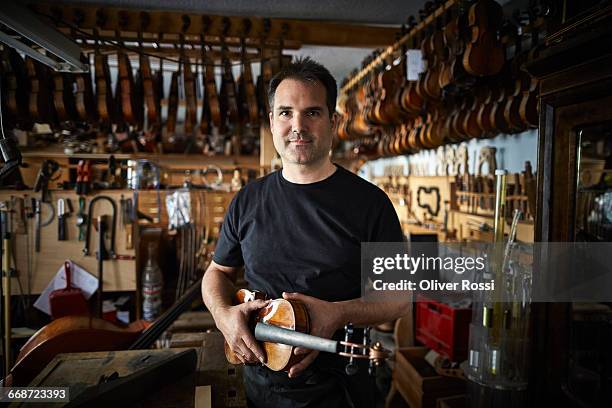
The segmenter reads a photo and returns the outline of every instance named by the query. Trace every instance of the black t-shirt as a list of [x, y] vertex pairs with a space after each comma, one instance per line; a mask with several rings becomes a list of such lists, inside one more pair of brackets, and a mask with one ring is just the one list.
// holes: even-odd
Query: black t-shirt
[[235, 197], [228, 209], [214, 255], [214, 261], [220, 265], [236, 267], [245, 265], [245, 277], [250, 289], [262, 291], [272, 298], [282, 297], [282, 292], [298, 292], [329, 301], [339, 301], [357, 298], [361, 296], [360, 261], [361, 242], [393, 242], [402, 241], [403, 236], [396, 212], [386, 194], [376, 186], [337, 165], [337, 170], [329, 177], [319, 182], [308, 184], [295, 184], [285, 179], [279, 170], [246, 185]]

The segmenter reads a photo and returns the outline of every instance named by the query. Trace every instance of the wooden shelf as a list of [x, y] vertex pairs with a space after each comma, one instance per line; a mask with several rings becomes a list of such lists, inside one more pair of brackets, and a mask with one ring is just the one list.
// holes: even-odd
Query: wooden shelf
[[[480, 214], [467, 212], [459, 210], [456, 210], [450, 209], [449, 212], [460, 214], [467, 216], [471, 216], [484, 218], [489, 219], [494, 219], [494, 215]], [[534, 225], [533, 221], [531, 220], [519, 220], [518, 222], [519, 224], [530, 225]]]
[[249, 155], [229, 155], [231, 156], [217, 155], [212, 156], [201, 154], [161, 154], [139, 153], [128, 154], [124, 153], [80, 153], [66, 154], [60, 149], [55, 148], [51, 149], [38, 149], [34, 150], [22, 149], [22, 158], [63, 159], [77, 158], [90, 159], [107, 159], [112, 155], [118, 160], [130, 160], [147, 159], [161, 164], [165, 162], [172, 162], [173, 167], [181, 168], [187, 164], [192, 162], [200, 166], [211, 164], [224, 165], [246, 166], [259, 167], [259, 156]]

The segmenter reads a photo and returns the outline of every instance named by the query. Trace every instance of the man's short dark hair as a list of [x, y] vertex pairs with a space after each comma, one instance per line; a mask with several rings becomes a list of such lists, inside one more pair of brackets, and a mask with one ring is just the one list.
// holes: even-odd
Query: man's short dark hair
[[274, 99], [275, 93], [277, 88], [282, 81], [286, 79], [292, 79], [307, 82], [320, 82], [324, 87], [326, 91], [326, 103], [329, 113], [330, 118], [335, 111], [336, 107], [337, 91], [337, 85], [336, 81], [329, 71], [322, 65], [313, 60], [309, 57], [299, 58], [285, 66], [271, 79], [268, 91], [268, 98], [270, 109], [273, 109]]

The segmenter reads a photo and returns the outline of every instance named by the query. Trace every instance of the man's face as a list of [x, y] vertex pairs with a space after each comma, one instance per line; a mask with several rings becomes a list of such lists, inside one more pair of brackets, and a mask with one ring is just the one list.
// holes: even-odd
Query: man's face
[[291, 79], [285, 79], [277, 87], [274, 98], [274, 105], [270, 114], [270, 125], [276, 150], [283, 160], [284, 165], [288, 163], [305, 165], [317, 163], [327, 158], [331, 148], [337, 120], [335, 112], [331, 119], [326, 103], [326, 90], [320, 82], [310, 82]]

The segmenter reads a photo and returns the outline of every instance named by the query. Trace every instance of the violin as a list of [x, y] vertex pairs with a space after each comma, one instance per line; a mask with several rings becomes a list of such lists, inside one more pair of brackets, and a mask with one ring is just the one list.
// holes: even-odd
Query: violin
[[[427, 94], [434, 100], [439, 100], [441, 96], [441, 90], [439, 82], [441, 67], [440, 63], [445, 57], [445, 48], [444, 37], [439, 16], [436, 20], [436, 28], [431, 34], [428, 39], [429, 43], [423, 50], [427, 56], [427, 73], [425, 78], [424, 89]], [[436, 6], [441, 6], [444, 4], [440, 0], [436, 0]], [[431, 12], [436, 10], [432, 7]]]
[[470, 138], [479, 138], [483, 137], [484, 133], [483, 129], [479, 126], [478, 119], [478, 115], [480, 108], [484, 103], [486, 96], [482, 86], [476, 88], [474, 91], [474, 95], [467, 97], [467, 106], [468, 112], [463, 121], [463, 130]]
[[456, 112], [453, 116], [453, 121], [452, 119], [451, 125], [454, 134], [459, 135], [460, 140], [464, 140], [466, 141], [470, 139], [470, 135], [466, 132], [464, 127], [464, 123], [469, 113], [468, 108], [468, 101], [469, 99], [467, 95], [464, 95], [460, 103]]
[[[417, 81], [409, 81], [407, 80], [402, 91], [400, 104], [403, 110], [412, 116], [417, 115], [420, 113], [424, 102], [422, 96], [417, 90]], [[413, 34], [411, 39], [412, 43], [411, 48], [416, 50], [418, 38]], [[409, 20], [409, 26], [412, 30], [416, 24], [414, 17], [412, 15]]]
[[204, 79], [206, 96], [206, 100], [210, 114], [210, 119], [213, 125], [220, 128], [222, 124], [222, 119], [220, 103], [215, 79], [214, 68], [214, 61], [206, 60], [207, 62], [205, 66], [205, 77]]
[[193, 133], [197, 120], [197, 105], [195, 84], [195, 80], [190, 63], [189, 58], [183, 57], [183, 75], [184, 93], [186, 101], [186, 107], [184, 125], [184, 131], [186, 135], [190, 135]]
[[198, 298], [201, 290], [201, 277], [165, 312], [153, 323], [142, 320], [136, 321], [126, 326], [121, 326], [102, 319], [86, 316], [67, 316], [54, 320], [35, 333], [23, 346], [9, 375], [4, 382], [4, 386], [26, 386], [57, 354], [72, 352], [87, 352], [121, 350], [128, 349], [132, 350], [149, 348], [153, 344], [160, 334], [168, 328], [172, 322]]
[[113, 99], [110, 73], [107, 56], [102, 54], [96, 49], [94, 60], [96, 91], [96, 98], [98, 115], [101, 125], [105, 125], [105, 127], [110, 128], [111, 123], [114, 122]]
[[[526, 76], [523, 84], [521, 101], [519, 107], [519, 115], [524, 125], [531, 128], [537, 128], [539, 124], [538, 98], [539, 82], [535, 77], [530, 76], [520, 67], [522, 73]], [[537, 22], [539, 19], [531, 22], [531, 48], [526, 57], [526, 61], [530, 61], [534, 59], [539, 41], [539, 28]], [[533, 19], [533, 17], [530, 13], [530, 18]]]
[[271, 27], [271, 23], [270, 19], [266, 18], [263, 21], [263, 27], [262, 34], [260, 38], [260, 47], [261, 69], [261, 73], [258, 78], [256, 84], [260, 113], [262, 118], [266, 118], [271, 109], [269, 105], [268, 95], [269, 85], [273, 75], [271, 62], [267, 57], [265, 51], [265, 46], [266, 38], [270, 31]]
[[446, 137], [446, 131], [444, 126], [445, 122], [443, 119], [446, 115], [444, 107], [440, 105], [434, 109], [431, 115], [431, 124], [426, 135], [426, 143], [429, 148], [436, 148], [444, 144]]
[[502, 24], [503, 14], [502, 7], [494, 0], [479, 0], [470, 7], [468, 15], [468, 22], [471, 33], [471, 38], [467, 45], [466, 49], [463, 56], [463, 65], [466, 71], [472, 75], [477, 76], [487, 76], [496, 74], [500, 72], [505, 62], [505, 57], [503, 48], [501, 43], [497, 37], [497, 32]]
[[125, 53], [120, 50], [117, 56], [118, 62], [119, 80], [121, 97], [120, 100], [121, 111], [123, 119], [127, 124], [134, 125], [137, 123], [137, 118], [135, 114], [134, 87], [133, 73], [129, 58], [126, 53]]
[[[379, 124], [375, 110], [380, 96], [381, 91], [377, 84], [379, 82], [377, 78], [380, 74], [375, 69], [369, 75], [364, 77], [359, 86], [363, 87], [363, 91], [365, 96], [363, 107], [363, 115], [366, 122], [373, 126], [377, 126]], [[365, 59], [362, 63], [361, 69], [370, 64], [373, 59], [377, 58], [377, 52], [374, 52], [370, 57]]]
[[76, 111], [75, 100], [73, 92], [74, 82], [74, 75], [65, 74], [60, 72], [53, 72], [53, 83], [54, 87], [53, 94], [53, 101], [58, 120], [61, 122], [66, 122], [74, 120], [76, 117]]
[[[78, 120], [85, 122], [94, 123], [97, 119], [97, 113], [95, 107], [95, 98], [91, 79], [91, 75], [88, 71], [87, 73], [77, 74], [75, 78], [76, 90], [74, 95], [75, 99], [75, 107]], [[89, 62], [89, 58], [83, 58], [84, 62]]]
[[142, 83], [142, 88], [144, 103], [145, 108], [146, 106], [147, 127], [144, 131], [144, 150], [150, 152], [156, 152], [157, 148], [156, 142], [160, 128], [159, 124], [160, 112], [158, 108], [157, 100], [158, 98], [155, 80], [152, 73], [149, 58], [145, 55], [140, 53], [139, 64], [139, 72]]
[[361, 85], [357, 90], [355, 94], [354, 102], [351, 118], [349, 131], [355, 139], [362, 137], [370, 137], [373, 135], [374, 131], [373, 127], [366, 122], [364, 115], [361, 115], [362, 110], [366, 103], [366, 98], [365, 87]]
[[[420, 97], [424, 100], [429, 100], [432, 98], [429, 94], [426, 89], [427, 78], [429, 74], [429, 69], [431, 65], [429, 58], [430, 58], [430, 48], [431, 43], [430, 38], [430, 33], [424, 37], [420, 38], [421, 43], [420, 46], [422, 58], [425, 63], [425, 71], [420, 73], [419, 72], [419, 77], [416, 83], [416, 91]], [[427, 12], [424, 10], [419, 10], [420, 20], [422, 24], [424, 22]], [[428, 11], [431, 7], [431, 2], [429, 2], [425, 5], [428, 6]]]
[[30, 92], [28, 79], [26, 75], [25, 63], [17, 51], [11, 47], [4, 47], [2, 53], [2, 77], [6, 91], [3, 95], [3, 101], [9, 113], [17, 124], [19, 126], [25, 130], [31, 128], [29, 117], [28, 96]]
[[371, 115], [368, 116], [368, 120], [375, 125], [387, 125], [391, 123], [392, 119], [387, 115], [384, 107], [388, 103], [387, 96], [394, 88], [393, 74], [386, 62], [382, 62], [380, 72], [376, 74], [375, 79], [370, 83], [371, 91], [368, 98], [369, 103], [373, 103], [371, 110]]
[[[337, 135], [340, 140], [345, 141], [349, 140], [350, 137], [346, 129], [348, 114], [347, 105], [348, 97], [347, 92], [339, 95], [338, 100], [339, 121], [337, 129]], [[346, 84], [346, 79], [342, 85]]]
[[[256, 315], [252, 316], [251, 324], [254, 329], [255, 339], [261, 342], [266, 355], [266, 361], [265, 366], [274, 371], [288, 371], [292, 366], [300, 361], [305, 355], [295, 356], [294, 347], [302, 347], [313, 350], [332, 353], [349, 358], [349, 362], [346, 368], [347, 374], [351, 375], [357, 373], [357, 367], [353, 360], [365, 359], [370, 361], [370, 370], [379, 365], [386, 359], [390, 357], [390, 353], [382, 347], [380, 343], [370, 344], [369, 329], [365, 330], [362, 344], [350, 342], [353, 331], [352, 325], [345, 326], [345, 341], [339, 341], [326, 339], [308, 334], [310, 330], [310, 319], [306, 308], [301, 302], [282, 299], [273, 299], [268, 306], [260, 310]], [[240, 303], [267, 298], [260, 292], [240, 289], [235, 296], [235, 301]], [[228, 362], [235, 364], [240, 363], [236, 355], [225, 342], [225, 352]]]
[[422, 134], [424, 124], [423, 115], [419, 115], [414, 119], [413, 125], [408, 134], [408, 144], [410, 151], [417, 152], [423, 149], [424, 146], [421, 143], [421, 132]]
[[257, 101], [255, 84], [254, 83], [251, 65], [246, 55], [246, 47], [244, 44], [244, 37], [242, 40], [242, 79], [241, 83], [243, 84], [244, 92], [244, 102], [246, 103], [249, 123], [252, 127], [257, 127], [259, 122], [259, 110]]
[[227, 55], [228, 50], [226, 46], [223, 50], [222, 64], [223, 66], [221, 90], [221, 105], [222, 119], [223, 117], [220, 133], [226, 133], [228, 130], [227, 125], [233, 126], [237, 123], [239, 119], [237, 98], [236, 95], [236, 89], [231, 63]]
[[37, 122], [55, 124], [56, 122], [56, 114], [54, 107], [52, 96], [50, 92], [49, 75], [48, 69], [43, 65], [30, 57], [26, 57], [25, 64], [30, 82], [29, 111], [30, 116]]
[[401, 94], [403, 81], [405, 77], [405, 66], [403, 62], [406, 54], [404, 53], [397, 58], [396, 58], [388, 68], [388, 72], [389, 74], [383, 90], [382, 101], [382, 111], [386, 121], [386, 124], [399, 124], [403, 122], [407, 115], [402, 111], [399, 97]]
[[160, 57], [159, 64], [159, 70], [153, 73], [153, 86], [155, 90], [155, 104], [157, 112], [157, 121], [155, 126], [152, 129], [150, 123], [149, 125], [151, 132], [155, 131], [154, 132], [156, 147], [155, 151], [159, 153], [163, 153], [162, 124], [162, 111], [161, 106], [164, 95], [163, 61]]
[[142, 71], [141, 72], [140, 68], [136, 71], [136, 75], [134, 80], [133, 101], [134, 111], [135, 129], [138, 133], [143, 134], [144, 132], [144, 117], [145, 113], [144, 86], [144, 79]]
[[171, 78], [168, 101], [168, 112], [166, 124], [166, 143], [164, 143], [164, 152], [170, 152], [175, 151], [175, 146], [173, 146], [176, 140], [175, 136], [179, 99], [179, 93], [178, 84], [179, 72], [173, 72]]
[[440, 72], [438, 78], [438, 85], [443, 89], [450, 87], [453, 81], [451, 69], [451, 63], [454, 58], [456, 44], [459, 40], [459, 36], [458, 17], [452, 17], [452, 9], [447, 13], [446, 22], [442, 34], [444, 46], [441, 51], [440, 66]]
[[483, 132], [483, 136], [491, 136], [497, 133], [496, 125], [491, 120], [491, 112], [495, 106], [495, 102], [499, 97], [499, 90], [498, 86], [491, 85], [484, 88], [484, 99], [483, 103], [479, 108], [476, 119], [478, 125]]
[[530, 79], [530, 75], [520, 69], [526, 55], [522, 50], [522, 38], [517, 28], [513, 26], [511, 29], [514, 42], [514, 55], [510, 64], [510, 73], [513, 80], [513, 86], [510, 86], [506, 102], [504, 108], [504, 119], [510, 126], [511, 132], [519, 132], [524, 130], [525, 126], [519, 114], [519, 109], [523, 93], [523, 89], [527, 87]]

